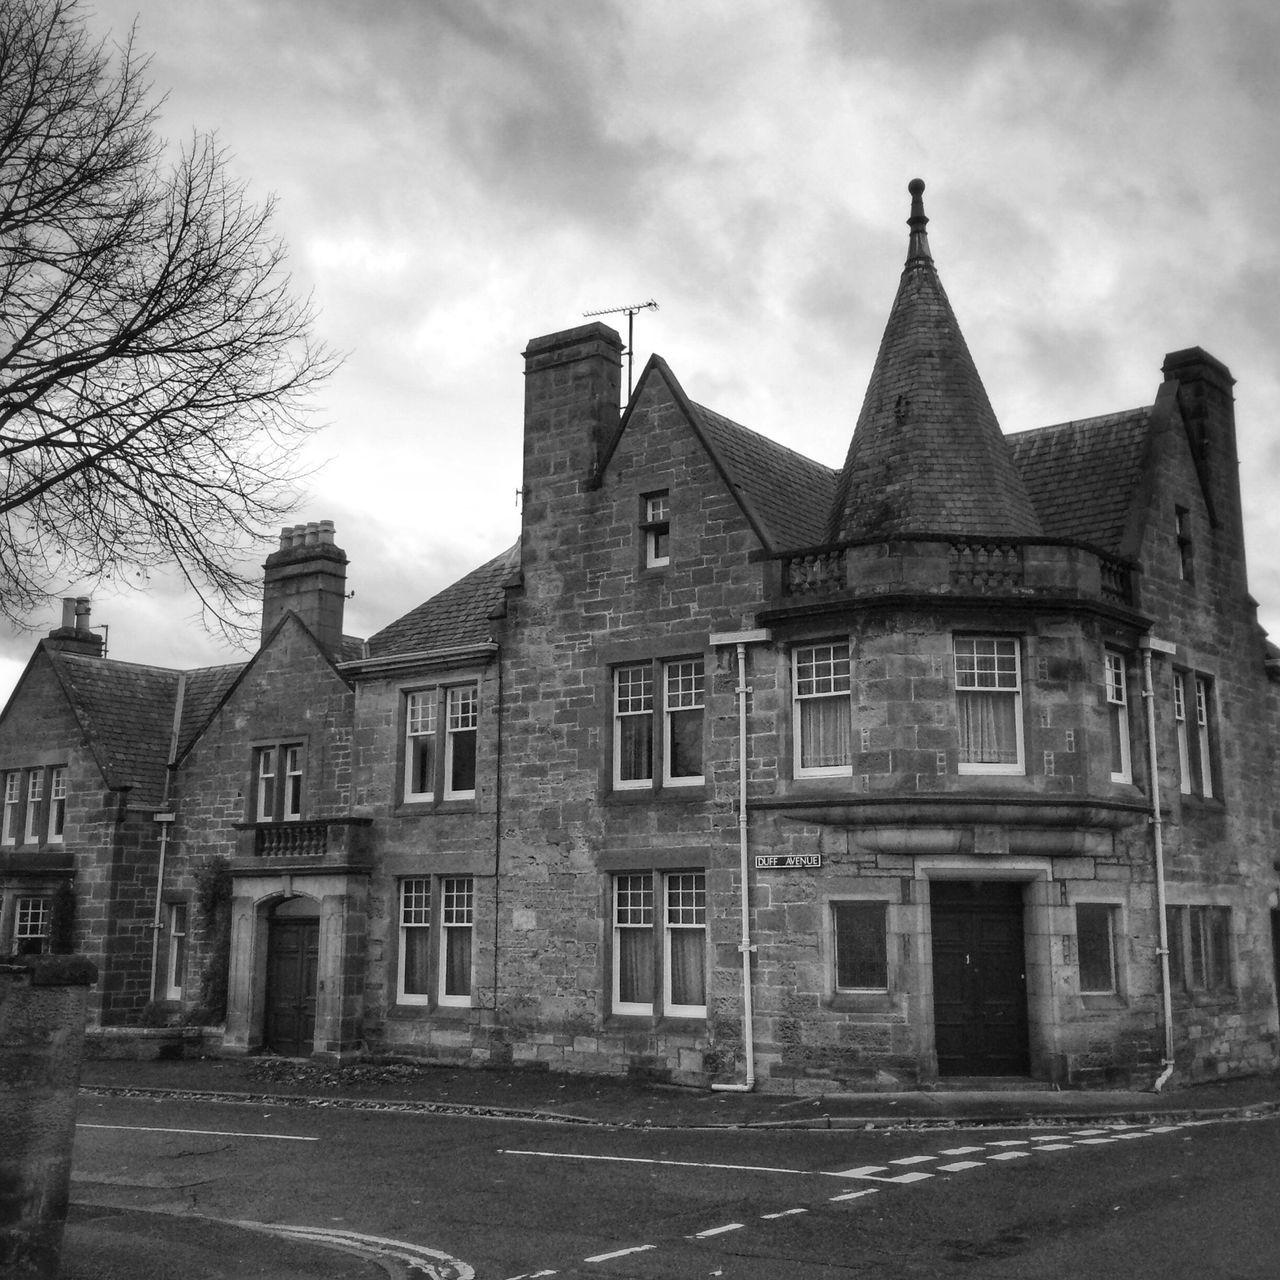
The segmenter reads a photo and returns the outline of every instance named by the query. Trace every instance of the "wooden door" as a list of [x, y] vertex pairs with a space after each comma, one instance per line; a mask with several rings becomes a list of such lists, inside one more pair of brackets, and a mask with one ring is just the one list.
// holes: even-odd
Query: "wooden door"
[[269, 927], [265, 1041], [266, 1047], [274, 1052], [291, 1057], [308, 1056], [312, 1053], [315, 1027], [319, 940], [319, 921], [307, 918], [271, 920]]
[[931, 906], [935, 1037], [940, 1076], [1017, 1076], [1029, 1073], [1022, 884], [1006, 882], [961, 882], [932, 881]]

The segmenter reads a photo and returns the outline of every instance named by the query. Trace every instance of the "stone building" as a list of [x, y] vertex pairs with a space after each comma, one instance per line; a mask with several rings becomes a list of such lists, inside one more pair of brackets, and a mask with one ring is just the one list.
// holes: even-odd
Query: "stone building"
[[[191, 903], [203, 867], [225, 858], [231, 879], [226, 1051], [401, 1055], [479, 1064], [504, 1062], [801, 1091], [1014, 1075], [1075, 1085], [1271, 1068], [1277, 1049], [1276, 674], [1246, 583], [1230, 372], [1199, 348], [1166, 355], [1151, 405], [1007, 436], [1001, 432], [930, 255], [920, 183], [913, 183], [907, 259], [843, 468], [824, 467], [690, 400], [666, 362], [654, 356], [621, 406], [621, 340], [600, 323], [534, 339], [526, 351], [523, 508], [519, 543], [360, 644], [341, 636], [345, 559], [328, 530], [310, 539], [291, 529], [267, 564], [262, 647], [248, 664], [168, 679], [149, 728], [145, 801], [129, 809], [139, 827], [134, 881], [94, 891], [95, 860], [39, 840], [4, 848], [5, 942], [16, 938], [17, 905], [71, 876], [77, 901], [118, 898], [137, 971], [153, 903]], [[67, 745], [79, 730], [67, 719], [38, 742], [23, 730], [41, 697], [69, 699], [61, 668], [123, 669], [95, 655], [58, 649], [58, 632], [43, 644], [0, 722], [0, 760], [20, 830], [32, 771], [92, 771]], [[156, 893], [154, 803], [166, 809], [167, 871]], [[180, 1011], [197, 1000], [181, 982], [165, 989]]]

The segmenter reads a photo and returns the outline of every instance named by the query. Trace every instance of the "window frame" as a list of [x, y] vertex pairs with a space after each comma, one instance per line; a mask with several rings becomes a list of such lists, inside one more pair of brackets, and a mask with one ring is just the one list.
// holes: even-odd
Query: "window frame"
[[643, 542], [643, 564], [646, 569], [667, 568], [671, 562], [671, 548], [670, 544], [671, 514], [670, 489], [660, 489], [641, 494], [642, 516], [640, 526]]
[[18, 836], [23, 829], [23, 771], [19, 769], [5, 771], [4, 780], [3, 816], [0, 820], [0, 846], [15, 846], [19, 843]]
[[[1074, 905], [1074, 919], [1076, 939], [1076, 966], [1079, 992], [1081, 996], [1093, 996], [1114, 997], [1120, 995], [1120, 954], [1118, 946], [1118, 928], [1120, 908], [1117, 903], [1097, 901], [1077, 901]], [[1106, 948], [1106, 966], [1108, 974], [1108, 986], [1086, 986], [1085, 949], [1081, 939], [1092, 932], [1082, 928], [1082, 913], [1101, 913], [1104, 924]]]
[[1181, 795], [1208, 800], [1221, 800], [1219, 781], [1221, 776], [1217, 761], [1217, 722], [1213, 678], [1203, 673], [1176, 667], [1173, 671], [1173, 697], [1175, 729], [1179, 770], [1179, 790]]
[[1169, 945], [1169, 966], [1171, 987], [1190, 996], [1214, 997], [1234, 993], [1237, 989], [1231, 906], [1212, 903], [1192, 903], [1166, 905], [1166, 928]]
[[65, 834], [68, 770], [64, 764], [49, 768], [46, 837], [47, 842], [51, 844], [65, 844]]
[[164, 999], [171, 1001], [181, 1000], [184, 986], [189, 933], [189, 908], [186, 900], [165, 903], [165, 925], [166, 943], [164, 969]]
[[[890, 932], [889, 908], [891, 904], [887, 898], [833, 897], [828, 903], [831, 934], [831, 991], [836, 996], [885, 996], [889, 994], [891, 980], [889, 946]], [[874, 976], [883, 976], [883, 981], [868, 985], [842, 983], [842, 958], [855, 949], [867, 924], [867, 919], [859, 921], [858, 916], [870, 916], [874, 913], [873, 931], [876, 955], [874, 961], [879, 970]]]
[[46, 792], [44, 767], [27, 769], [27, 777], [25, 819], [23, 826], [23, 844], [40, 844], [42, 835], [44, 802]]
[[255, 825], [302, 822], [306, 790], [305, 784], [307, 761], [305, 740], [292, 738], [272, 743], [262, 743], [253, 747], [253, 757], [251, 809]]
[[[15, 955], [43, 955], [49, 953], [51, 940], [52, 916], [52, 898], [46, 894], [23, 894], [15, 897], [11, 943], [11, 953]], [[30, 927], [33, 920], [39, 921], [39, 932], [33, 932]], [[38, 945], [34, 948], [25, 948], [20, 944], [34, 941]]]
[[[953, 667], [959, 742], [957, 770], [959, 774], [995, 776], [1025, 776], [1027, 772], [1025, 743], [1023, 683], [1022, 641], [1020, 637], [988, 633], [953, 635]], [[1010, 761], [965, 760], [962, 694], [985, 694], [1010, 698], [1013, 709], [1013, 752], [1017, 759]], [[1003, 645], [1003, 656], [1013, 655], [1013, 685], [1001, 684], [998, 680], [1009, 671], [1002, 671], [1000, 664]], [[994, 662], [990, 673], [996, 677], [997, 684], [978, 684], [978, 678], [988, 673], [981, 670], [980, 659], [989, 656]], [[972, 671], [961, 672], [962, 645], [972, 646]], [[986, 644], [993, 646], [989, 654], [980, 654], [978, 646]], [[974, 683], [962, 683], [962, 675], [973, 677]]]
[[[610, 788], [616, 793], [654, 793], [703, 787], [706, 783], [707, 674], [705, 654], [698, 653], [618, 663], [610, 669]], [[677, 717], [696, 716], [699, 773], [675, 773], [677, 748], [687, 735], [676, 733]], [[626, 778], [623, 771], [637, 767], [644, 772]]]
[[[475, 876], [430, 874], [398, 877], [395, 882], [396, 902], [396, 973], [394, 1003], [398, 1006], [434, 1009], [473, 1008], [475, 993]], [[465, 990], [449, 988], [454, 973], [450, 947], [456, 936], [465, 933]], [[415, 991], [408, 991], [410, 951], [416, 960]]]
[[[1104, 651], [1104, 686], [1108, 723], [1110, 752], [1109, 757], [1109, 774], [1111, 782], [1128, 783], [1133, 782], [1132, 738], [1128, 696], [1128, 665], [1125, 655], [1118, 650], [1109, 648]], [[1119, 770], [1114, 767], [1118, 762]]]
[[[797, 645], [791, 649], [793, 774], [797, 778], [851, 777], [853, 765], [852, 647], [848, 641], [826, 640]], [[829, 702], [837, 707], [837, 718], [842, 703], [844, 708], [848, 761], [833, 765], [805, 765], [805, 740], [804, 723], [807, 705]], [[813, 688], [806, 692], [801, 691], [809, 681], [815, 685], [830, 683], [830, 688]], [[811, 674], [802, 676], [802, 666], [811, 667]], [[802, 655], [809, 655], [807, 663], [802, 663]]]
[[[701, 868], [620, 871], [612, 873], [609, 880], [611, 941], [610, 970], [610, 1007], [612, 1014], [624, 1017], [704, 1019], [708, 1016], [707, 987], [709, 975], [706, 871]], [[696, 933], [701, 941], [692, 948], [699, 967], [697, 979], [704, 997], [702, 1004], [675, 1003], [675, 971], [676, 935]], [[648, 1000], [623, 999], [625, 954], [633, 949], [623, 941], [634, 937], [640, 962], [633, 975], [638, 981], [634, 990], [650, 995]]]
[[[401, 804], [457, 803], [474, 801], [477, 795], [481, 698], [479, 677], [467, 678], [402, 689], [401, 780]], [[470, 768], [470, 786], [454, 786], [459, 768]], [[427, 789], [414, 790], [423, 772], [424, 759], [431, 777], [423, 779]]]

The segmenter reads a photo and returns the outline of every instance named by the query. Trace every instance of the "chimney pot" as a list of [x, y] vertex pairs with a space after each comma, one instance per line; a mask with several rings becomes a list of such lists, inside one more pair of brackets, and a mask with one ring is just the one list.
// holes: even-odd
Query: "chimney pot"
[[305, 525], [305, 545], [310, 546], [318, 545], [320, 541], [318, 522], [311, 522]]
[[77, 631], [87, 633], [90, 629], [91, 602], [89, 597], [77, 597], [74, 602], [75, 608], [75, 627]]
[[62, 601], [62, 620], [61, 625], [63, 629], [73, 629], [76, 624], [76, 600], [73, 598], [64, 598]]

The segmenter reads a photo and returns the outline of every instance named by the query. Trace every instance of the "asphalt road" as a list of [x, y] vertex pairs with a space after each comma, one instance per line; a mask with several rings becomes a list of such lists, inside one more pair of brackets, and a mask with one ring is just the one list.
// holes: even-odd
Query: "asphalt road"
[[389, 1263], [392, 1241], [404, 1276], [591, 1277], [876, 1278], [923, 1277], [1174, 1280], [1280, 1278], [1280, 1119], [996, 1130], [637, 1130], [463, 1118], [117, 1099], [84, 1099], [81, 1106], [72, 1194], [76, 1204], [149, 1210], [304, 1231], [311, 1241]]

